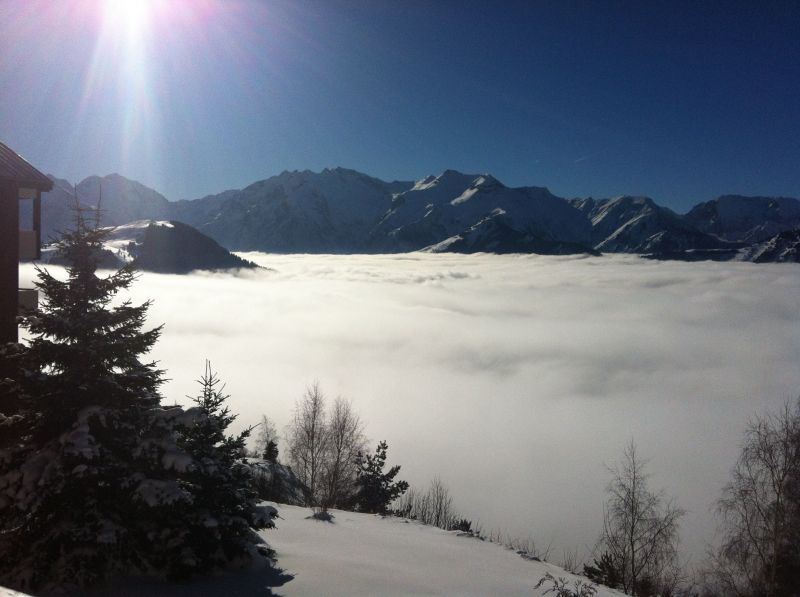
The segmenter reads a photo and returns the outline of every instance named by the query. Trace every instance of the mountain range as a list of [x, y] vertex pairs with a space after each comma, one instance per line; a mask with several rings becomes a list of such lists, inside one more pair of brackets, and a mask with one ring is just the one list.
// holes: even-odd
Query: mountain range
[[54, 178], [54, 190], [43, 196], [43, 220], [45, 237], [69, 227], [70, 207], [77, 197], [82, 203], [101, 204], [103, 225], [118, 226], [137, 220], [170, 220], [190, 225], [231, 251], [259, 251], [281, 253], [392, 253], [412, 251], [567, 254], [608, 252], [641, 254], [652, 258], [698, 260], [800, 261], [800, 201], [792, 198], [725, 195], [697, 205], [685, 214], [678, 214], [647, 197], [625, 196], [603, 199], [568, 199], [556, 196], [544, 187], [508, 187], [489, 174], [473, 175], [450, 170], [418, 181], [384, 181], [349, 169], [336, 168], [320, 171], [287, 171], [239, 190], [231, 190], [193, 200], [170, 201], [156, 191], [115, 173], [104, 177], [92, 176], [75, 185]]

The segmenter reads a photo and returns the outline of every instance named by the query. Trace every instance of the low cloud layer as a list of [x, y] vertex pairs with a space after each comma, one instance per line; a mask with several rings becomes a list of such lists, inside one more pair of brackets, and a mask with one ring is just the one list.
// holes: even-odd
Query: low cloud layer
[[556, 558], [561, 549], [592, 546], [600, 529], [607, 471], [632, 437], [649, 460], [653, 487], [665, 487], [687, 511], [682, 534], [686, 552], [699, 557], [713, 536], [713, 504], [735, 460], [743, 427], [748, 417], [800, 394], [800, 268], [793, 265], [652, 262], [629, 256], [593, 258], [522, 256], [403, 255], [399, 256], [285, 256], [245, 254], [275, 271], [183, 276], [144, 274], [132, 290], [134, 300], [154, 299], [149, 322], [167, 325], [153, 354], [171, 378], [163, 389], [168, 401], [186, 402], [207, 357], [225, 381], [241, 425], [253, 423], [265, 412], [283, 427], [305, 385], [316, 379], [331, 397], [349, 397], [365, 419], [371, 440], [388, 440], [390, 460], [403, 465], [403, 478], [421, 485], [438, 473], [450, 487], [464, 516], [521, 537], [531, 534], [542, 544], [553, 543]]

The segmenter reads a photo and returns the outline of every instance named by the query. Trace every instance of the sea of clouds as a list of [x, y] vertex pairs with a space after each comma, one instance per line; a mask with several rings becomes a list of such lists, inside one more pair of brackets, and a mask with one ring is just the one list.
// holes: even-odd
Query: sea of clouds
[[[687, 512], [681, 529], [685, 553], [699, 559], [714, 536], [713, 504], [737, 456], [743, 428], [748, 418], [800, 395], [800, 267], [793, 265], [657, 262], [630, 256], [578, 257], [407, 254], [386, 256], [242, 255], [272, 269], [234, 274], [199, 273], [187, 276], [143, 274], [130, 293], [134, 301], [155, 300], [149, 314], [150, 325], [166, 324], [152, 356], [167, 372], [166, 401], [186, 403], [208, 358], [224, 380], [240, 426], [255, 423], [265, 413], [283, 429], [306, 385], [316, 380], [329, 397], [347, 396], [365, 420], [370, 441], [388, 440], [390, 462], [403, 464], [402, 477], [421, 487], [437, 474], [449, 485], [463, 514], [488, 530], [501, 529], [518, 538], [532, 535], [542, 547], [552, 542], [551, 558], [557, 559], [562, 549], [591, 548], [601, 528], [608, 470], [632, 438], [649, 462], [652, 487], [665, 489]], [[29, 283], [34, 271], [25, 266], [21, 277]]]

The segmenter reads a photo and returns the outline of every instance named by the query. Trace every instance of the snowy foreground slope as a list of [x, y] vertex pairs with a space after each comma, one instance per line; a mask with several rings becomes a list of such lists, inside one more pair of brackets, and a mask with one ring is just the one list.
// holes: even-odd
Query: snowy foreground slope
[[[285, 573], [294, 577], [275, 591], [283, 595], [452, 595], [499, 596], [542, 595], [542, 590], [535, 591], [533, 587], [546, 572], [571, 579], [571, 575], [556, 566], [523, 558], [513, 551], [498, 545], [402, 519], [332, 510], [335, 517], [333, 524], [309, 519], [309, 508], [277, 505], [280, 513], [277, 528], [264, 533], [277, 555], [279, 565]], [[602, 587], [597, 593], [598, 597], [622, 594]]]
[[[541, 596], [545, 588], [534, 590], [536, 583], [546, 573], [572, 581], [576, 578], [557, 566], [524, 558], [503, 546], [399, 518], [332, 510], [333, 523], [309, 519], [311, 512], [308, 508], [275, 504], [281, 514], [276, 528], [262, 533], [276, 553], [282, 575], [276, 576], [263, 570], [237, 572], [184, 584], [159, 583], [137, 580], [116, 583], [108, 589], [76, 594], [97, 597], [141, 596], [156, 597], [202, 595], [215, 597], [260, 595], [309, 596], [401, 596], [420, 595], [495, 596]], [[620, 592], [598, 586], [597, 597], [620, 596]], [[0, 587], [0, 597], [17, 597], [23, 595]]]

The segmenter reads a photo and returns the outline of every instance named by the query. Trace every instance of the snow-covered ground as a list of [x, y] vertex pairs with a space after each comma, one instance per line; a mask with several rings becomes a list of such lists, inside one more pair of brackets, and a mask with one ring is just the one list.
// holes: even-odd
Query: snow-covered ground
[[[542, 595], [544, 589], [534, 590], [536, 583], [547, 571], [557, 577], [576, 578], [556, 566], [523, 558], [512, 550], [499, 545], [399, 518], [332, 510], [335, 519], [330, 523], [311, 519], [309, 508], [277, 505], [281, 517], [276, 528], [263, 533], [277, 554], [279, 565], [292, 578], [275, 592], [289, 596], [341, 595], [346, 596], [389, 595], [531, 596]], [[597, 597], [622, 594], [601, 587]]]
[[[524, 558], [511, 549], [456, 532], [450, 532], [400, 518], [332, 510], [333, 522], [324, 522], [311, 518], [311, 509], [274, 503], [281, 516], [276, 528], [261, 533], [275, 551], [282, 574], [275, 574], [263, 569], [235, 572], [182, 584], [139, 580], [115, 581], [110, 588], [75, 594], [84, 597], [182, 597], [186, 596], [243, 597], [274, 594], [287, 596], [401, 596], [422, 595], [495, 596], [541, 596], [546, 587], [535, 590], [535, 584], [547, 573], [572, 582], [580, 579], [551, 564]], [[598, 586], [597, 597], [619, 596], [623, 593]], [[22, 594], [0, 587], [0, 597], [22, 597]]]

